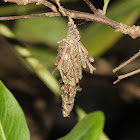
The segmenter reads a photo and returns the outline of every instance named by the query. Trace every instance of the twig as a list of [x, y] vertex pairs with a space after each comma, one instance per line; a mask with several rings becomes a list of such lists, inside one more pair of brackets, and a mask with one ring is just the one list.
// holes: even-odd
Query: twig
[[60, 14], [61, 12], [63, 16], [67, 16], [66, 15], [64, 11], [63, 8], [60, 4], [59, 1], [61, 0], [55, 0], [55, 1], [59, 8]]
[[134, 60], [138, 57], [140, 56], [140, 49], [139, 52], [132, 57], [128, 60], [119, 66], [114, 69], [113, 68], [113, 73], [117, 72], [119, 70]]
[[[63, 8], [64, 12], [65, 12], [66, 16], [71, 16], [72, 18], [79, 19], [83, 19], [89, 21], [97, 22], [105, 25], [110, 27], [114, 29], [116, 29], [117, 32], [120, 32], [125, 34], [129, 34], [132, 38], [136, 38], [140, 36], [140, 26], [128, 26], [123, 24], [124, 26], [123, 25], [122, 27], [122, 23], [119, 23], [110, 19], [103, 15], [99, 14], [91, 14], [83, 12], [75, 11], [68, 10]], [[63, 16], [58, 12], [52, 12], [48, 13], [37, 14], [21, 16], [3, 17], [0, 17], [0, 20], [11, 20], [20, 19], [29, 18], [42, 17], [46, 17], [46, 16], [50, 17]], [[124, 29], [122, 28], [124, 27]]]
[[83, 0], [90, 8], [92, 10], [94, 14], [98, 14], [98, 11], [94, 6], [89, 0]]
[[120, 23], [119, 28], [114, 31], [119, 32], [120, 32], [124, 34], [128, 34], [129, 35], [134, 39], [138, 37], [138, 34], [140, 37], [140, 26], [134, 26], [136, 25], [130, 26], [126, 25], [122, 23]]
[[[128, 60], [113, 70], [113, 73], [117, 72], [119, 70], [131, 62], [135, 59], [140, 56], [140, 51]], [[119, 82], [121, 80], [128, 77], [138, 73], [140, 72], [140, 69], [136, 70], [132, 72], [122, 75], [118, 76], [118, 79], [112, 84], [115, 84]]]
[[[96, 15], [83, 12], [75, 11], [67, 10], [65, 9], [66, 16], [71, 16], [72, 18], [79, 19], [83, 19], [89, 21], [97, 22], [105, 25], [110, 27], [114, 29], [118, 29], [119, 27], [119, 23], [108, 18], [102, 15]], [[46, 16], [50, 17], [63, 16], [58, 12], [47, 12], [49, 13], [33, 14], [29, 15], [17, 16], [1, 17], [0, 16], [0, 20], [9, 20], [22, 19], [31, 18], [42, 17], [46, 17]]]
[[140, 73], [140, 69], [136, 70], [132, 72], [122, 75], [118, 76], [118, 79], [114, 82], [112, 83], [115, 84], [119, 82], [119, 81], [123, 79], [131, 76], [136, 74]]
[[34, 14], [29, 15], [17, 16], [1, 17], [0, 16], [0, 20], [10, 20], [23, 19], [33, 18], [42, 17], [54, 17], [61, 16], [61, 15], [58, 11], [57, 13], [53, 12], [48, 12], [48, 13]]

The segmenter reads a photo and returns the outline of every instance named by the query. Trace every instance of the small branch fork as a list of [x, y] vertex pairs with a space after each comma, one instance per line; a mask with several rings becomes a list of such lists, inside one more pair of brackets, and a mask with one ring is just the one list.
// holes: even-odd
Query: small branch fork
[[98, 11], [97, 10], [92, 3], [88, 0], [83, 0], [90, 8], [93, 12], [94, 14], [98, 14]]
[[3, 0], [6, 2], [13, 2], [19, 5], [25, 4], [24, 5], [35, 2], [37, 4], [42, 4], [52, 9], [53, 12], [44, 13], [38, 14], [27, 15], [21, 16], [3, 17], [0, 17], [0, 20], [7, 20], [24, 19], [28, 18], [43, 17], [48, 17], [65, 16], [71, 16], [73, 18], [77, 19], [81, 19], [89, 21], [97, 22], [103, 24], [112, 28], [115, 29], [116, 32], [120, 32], [124, 34], [128, 34], [129, 35], [134, 39], [138, 37], [140, 37], [140, 26], [134, 26], [136, 25], [130, 26], [126, 25], [122, 23], [119, 23], [108, 18], [101, 13], [99, 9], [98, 11], [92, 4], [89, 0], [84, 0], [85, 3], [91, 8], [94, 13], [95, 14], [83, 13], [85, 12], [76, 11], [65, 9], [61, 6], [59, 2], [61, 0], [55, 0], [59, 8], [59, 13], [58, 11], [56, 7], [56, 6], [49, 2], [45, 0], [11, 0]]
[[[128, 60], [113, 70], [113, 73], [115, 73], [119, 70], [122, 69], [122, 68], [130, 63], [138, 57], [140, 56], [140, 49], [139, 52], [132, 57]], [[114, 82], [112, 83], [115, 84], [119, 82], [119, 81], [123, 79], [131, 76], [136, 74], [140, 73], [140, 69], [139, 69], [137, 70], [136, 70], [126, 74], [118, 76], [118, 79]]]

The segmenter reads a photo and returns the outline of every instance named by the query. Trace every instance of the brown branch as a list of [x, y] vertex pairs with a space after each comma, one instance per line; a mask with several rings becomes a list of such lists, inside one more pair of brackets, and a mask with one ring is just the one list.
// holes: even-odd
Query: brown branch
[[116, 32], [120, 32], [124, 34], [128, 34], [129, 35], [134, 39], [138, 37], [138, 34], [140, 37], [140, 26], [134, 26], [136, 25], [130, 26], [126, 25], [122, 23], [120, 23], [120, 25], [118, 29], [116, 29]]
[[[68, 10], [63, 8], [64, 12], [66, 16], [71, 16], [73, 18], [77, 19], [81, 19], [89, 21], [97, 22], [105, 25], [110, 27], [114, 29], [118, 32], [124, 33], [125, 34], [129, 34], [132, 38], [136, 38], [140, 36], [140, 26], [129, 26], [125, 25], [124, 27], [126, 28], [123, 29], [122, 23], [119, 23], [110, 19], [103, 15], [99, 14], [92, 14], [76, 11]], [[42, 17], [46, 17], [46, 16], [50, 17], [61, 16], [59, 12], [51, 12], [49, 13], [36, 14], [30, 15], [21, 16], [5, 17], [0, 17], [0, 20], [10, 20], [29, 18]]]
[[117, 72], [119, 70], [125, 66], [127, 65], [138, 57], [140, 56], [140, 51], [128, 60], [119, 66], [114, 69], [113, 68], [113, 73]]
[[55, 1], [59, 8], [60, 14], [61, 12], [63, 16], [67, 16], [66, 15], [64, 11], [63, 8], [60, 4], [59, 1], [61, 0], [55, 0]]
[[126, 74], [118, 76], [118, 79], [114, 82], [112, 83], [115, 84], [119, 82], [119, 81], [123, 79], [131, 76], [136, 74], [140, 73], [140, 69], [139, 69], [137, 70], [136, 70]]
[[[113, 70], [113, 73], [117, 72], [119, 70], [130, 63], [138, 57], [140, 56], [140, 51], [128, 60]], [[140, 69], [136, 70], [132, 72], [122, 75], [118, 76], [118, 79], [113, 83], [115, 84], [119, 82], [121, 80], [128, 77], [136, 74], [140, 72]]]
[[89, 0], [83, 0], [90, 8], [92, 10], [94, 14], [98, 14], [98, 11], [94, 6]]
[[[66, 16], [71, 16], [72, 18], [79, 19], [83, 19], [89, 21], [97, 22], [105, 25], [110, 27], [114, 29], [118, 29], [119, 27], [119, 23], [108, 18], [103, 15], [97, 15], [81, 12], [77, 11], [73, 11], [67, 10], [65, 8], [64, 12], [66, 13]], [[34, 14], [30, 15], [16, 16], [4, 17], [0, 17], [0, 20], [10, 20], [21, 19], [28, 18], [43, 17], [48, 16], [50, 17], [61, 16], [59, 12], [55, 13], [56, 12], [49, 12], [51, 13], [47, 12], [49, 13]]]
[[0, 20], [10, 20], [23, 19], [33, 18], [42, 17], [54, 17], [61, 16], [61, 15], [58, 11], [57, 13], [53, 12], [48, 12], [48, 13], [34, 14], [29, 15], [17, 16], [1, 17], [0, 16]]

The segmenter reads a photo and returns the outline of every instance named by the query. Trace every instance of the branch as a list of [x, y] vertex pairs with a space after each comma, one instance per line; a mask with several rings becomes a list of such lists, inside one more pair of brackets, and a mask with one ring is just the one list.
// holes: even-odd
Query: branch
[[[66, 16], [71, 16], [73, 18], [77, 19], [81, 19], [89, 21], [97, 22], [103, 24], [112, 28], [116, 30], [116, 32], [119, 32], [130, 35], [133, 39], [134, 39], [140, 36], [140, 26], [130, 26], [120, 23], [117, 22], [110, 19], [103, 15], [99, 14], [91, 14], [83, 12], [68, 10], [63, 8], [64, 11]], [[50, 17], [63, 16], [58, 12], [50, 12], [46, 13], [36, 14], [20, 16], [4, 17], [0, 17], [0, 20], [7, 20], [24, 19], [28, 18], [45, 17]]]
[[115, 84], [119, 82], [119, 81], [123, 79], [131, 76], [136, 74], [140, 73], [140, 69], [139, 69], [137, 70], [136, 70], [126, 74], [118, 76], [118, 79], [114, 82], [112, 83]]
[[122, 23], [120, 23], [120, 25], [118, 29], [116, 29], [116, 32], [121, 32], [121, 33], [130, 35], [133, 39], [138, 38], [136, 37], [140, 36], [140, 26], [134, 26], [136, 25], [130, 26], [126, 25]]
[[1, 17], [0, 16], [0, 20], [10, 20], [23, 19], [33, 18], [42, 17], [55, 17], [60, 16], [62, 15], [58, 12], [54, 13], [56, 12], [48, 12], [48, 13], [34, 14], [29, 15], [17, 16]]
[[83, 0], [90, 8], [93, 12], [94, 14], [98, 14], [98, 11], [97, 10], [92, 3], [88, 0]]
[[113, 73], [117, 72], [119, 70], [130, 63], [138, 57], [140, 56], [140, 51], [128, 60], [119, 66], [114, 69], [113, 68]]
[[60, 4], [59, 1], [61, 0], [55, 0], [55, 1], [59, 8], [59, 12], [62, 13], [63, 16], [67, 16], [66, 15], [64, 11], [63, 8]]
[[[138, 57], [140, 56], [140, 49], [139, 52], [132, 57], [128, 60], [119, 66], [114, 69], [113, 68], [113, 73], [115, 73], [116, 72], [130, 63]], [[119, 81], [130, 76], [140, 73], [140, 69], [139, 69], [137, 70], [136, 70], [126, 74], [118, 76], [118, 79], [114, 82], [112, 83], [115, 84], [119, 82]]]

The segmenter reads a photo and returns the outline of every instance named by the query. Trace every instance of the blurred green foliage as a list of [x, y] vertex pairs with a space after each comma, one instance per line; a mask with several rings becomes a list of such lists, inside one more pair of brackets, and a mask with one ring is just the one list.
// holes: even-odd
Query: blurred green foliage
[[10, 91], [5, 87], [1, 81], [0, 82], [0, 140], [30, 140], [30, 135], [26, 122], [24, 114], [20, 106]]
[[19, 42], [16, 38], [13, 32], [6, 26], [2, 24], [0, 24], [0, 34], [14, 47], [12, 47], [14, 52], [16, 56], [22, 64], [32, 72], [34, 72], [43, 82], [56, 96], [60, 96], [61, 92], [60, 87], [60, 85], [58, 81], [46, 67], [35, 57], [33, 52], [36, 52], [34, 51], [30, 52], [29, 46], [24, 45]]
[[65, 20], [61, 17], [51, 17], [53, 18], [47, 17], [41, 17], [41, 18], [23, 19], [20, 20], [16, 23], [14, 31], [17, 37], [25, 41], [29, 41], [33, 43], [43, 43], [57, 47], [56, 46], [57, 42], [61, 40], [66, 37], [67, 33], [67, 25]]
[[36, 57], [39, 61], [40, 60], [45, 67], [50, 68], [52, 67], [52, 63], [53, 65], [56, 59], [57, 52], [55, 50], [55, 52], [49, 49], [45, 48], [41, 48], [41, 49], [37, 46], [31, 47], [33, 46], [27, 46], [28, 49], [31, 53], [32, 51], [32, 56]]
[[91, 113], [87, 115], [77, 123], [75, 127], [64, 137], [57, 140], [98, 140], [101, 133], [102, 133], [104, 124], [104, 116], [102, 112], [98, 111], [97, 112]]
[[0, 16], [5, 16], [10, 15], [8, 16], [13, 15], [21, 15], [29, 13], [34, 10], [37, 10], [42, 8], [46, 6], [42, 5], [37, 5], [36, 7], [36, 4], [22, 5], [18, 5], [14, 4], [16, 5], [1, 6], [0, 11]]

